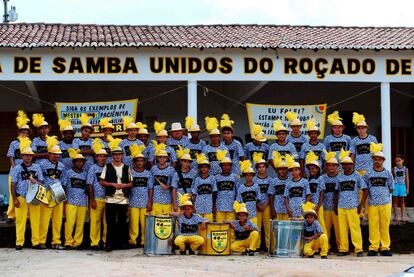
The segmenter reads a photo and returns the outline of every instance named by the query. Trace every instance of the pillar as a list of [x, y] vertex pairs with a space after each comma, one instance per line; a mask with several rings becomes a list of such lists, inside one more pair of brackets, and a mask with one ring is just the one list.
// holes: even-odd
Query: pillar
[[391, 114], [390, 91], [390, 82], [382, 82], [380, 87], [381, 99], [381, 127], [383, 148], [383, 152], [386, 158], [384, 165], [385, 169], [391, 170], [392, 161], [391, 158]]
[[189, 80], [187, 83], [187, 115], [193, 117], [195, 121], [196, 123], [197, 121], [197, 110], [198, 112], [197, 105], [197, 81], [193, 80]]

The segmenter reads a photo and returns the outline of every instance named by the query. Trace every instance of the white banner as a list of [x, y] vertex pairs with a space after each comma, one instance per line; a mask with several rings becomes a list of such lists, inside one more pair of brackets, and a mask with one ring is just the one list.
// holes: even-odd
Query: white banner
[[123, 116], [130, 116], [135, 122], [138, 103], [138, 99], [133, 99], [129, 100], [125, 100], [105, 102], [82, 102], [60, 103], [56, 103], [56, 108], [58, 119], [70, 119], [77, 135], [79, 136], [81, 125], [79, 118], [83, 112], [92, 117], [90, 121], [94, 128], [94, 132], [93, 136], [98, 136], [102, 135], [99, 124], [101, 118], [109, 117], [113, 119], [111, 122], [115, 127], [114, 135], [121, 135], [126, 133], [123, 130]]
[[275, 133], [273, 127], [273, 121], [281, 119], [285, 127], [289, 130], [289, 122], [286, 116], [286, 112], [295, 112], [298, 114], [298, 118], [303, 124], [302, 130], [306, 133], [306, 123], [310, 118], [314, 118], [318, 127], [320, 128], [321, 132], [319, 137], [321, 140], [324, 136], [324, 133], [327, 104], [307, 105], [277, 105], [257, 104], [247, 103], [247, 109], [250, 131], [252, 132], [253, 128], [253, 124], [261, 125], [263, 127], [263, 131], [268, 139], [276, 139]]

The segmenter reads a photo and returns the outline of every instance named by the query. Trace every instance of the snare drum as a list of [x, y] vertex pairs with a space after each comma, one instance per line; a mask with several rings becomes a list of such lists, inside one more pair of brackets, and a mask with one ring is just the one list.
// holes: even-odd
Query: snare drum
[[275, 220], [271, 220], [270, 233], [270, 237], [269, 256], [284, 257], [294, 257], [299, 258], [301, 255], [303, 244], [303, 221], [293, 221]]
[[50, 185], [50, 191], [52, 195], [53, 200], [58, 204], [63, 202], [66, 201], [66, 195], [64, 190], [60, 181], [57, 181]]
[[199, 233], [204, 239], [204, 244], [200, 248], [200, 254], [207, 255], [230, 255], [231, 253], [230, 249], [231, 237], [231, 228], [229, 223], [208, 223], [205, 230], [200, 230]]
[[47, 205], [49, 203], [47, 197], [47, 192], [46, 188], [41, 185], [37, 184], [29, 184], [28, 192], [27, 192], [26, 197], [26, 201], [28, 204], [37, 205], [38, 205], [42, 203]]
[[144, 254], [149, 255], [168, 255], [173, 253], [173, 245], [175, 225], [176, 219], [170, 216], [163, 216], [145, 215], [145, 237]]

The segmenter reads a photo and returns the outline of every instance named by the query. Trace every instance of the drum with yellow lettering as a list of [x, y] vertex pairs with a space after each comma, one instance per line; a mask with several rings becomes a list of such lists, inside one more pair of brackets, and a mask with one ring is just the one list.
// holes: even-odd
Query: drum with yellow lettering
[[168, 255], [173, 253], [173, 247], [175, 224], [176, 221], [175, 218], [168, 216], [163, 216], [145, 215], [145, 237], [144, 254], [151, 255]]
[[200, 230], [199, 233], [204, 239], [204, 244], [200, 248], [200, 254], [207, 255], [230, 255], [231, 253], [230, 249], [231, 239], [231, 228], [229, 223], [208, 223], [205, 230]]

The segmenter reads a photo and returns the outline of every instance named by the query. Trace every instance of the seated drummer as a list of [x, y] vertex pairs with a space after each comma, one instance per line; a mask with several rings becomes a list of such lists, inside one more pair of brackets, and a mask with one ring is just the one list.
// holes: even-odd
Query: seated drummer
[[323, 233], [321, 226], [317, 220], [318, 216], [314, 209], [315, 204], [311, 203], [306, 204], [302, 205], [304, 211], [303, 216], [305, 218], [304, 225], [304, 233], [303, 237], [304, 241], [304, 255], [310, 258], [313, 258], [315, 252], [319, 252], [322, 259], [327, 259], [328, 250], [329, 246], [327, 235]]
[[186, 254], [186, 246], [190, 246], [189, 253], [190, 255], [194, 255], [196, 250], [204, 243], [204, 238], [198, 235], [199, 223], [201, 223], [200, 230], [204, 230], [206, 227], [206, 223], [209, 223], [208, 219], [202, 217], [194, 213], [194, 209], [193, 204], [190, 199], [190, 195], [188, 193], [183, 195], [179, 194], [180, 210], [179, 212], [171, 212], [170, 215], [177, 217], [178, 225], [178, 235], [173, 242], [179, 247], [181, 256]]
[[230, 221], [225, 221], [226, 223], [230, 223], [232, 228], [235, 234], [235, 239], [231, 246], [231, 250], [234, 252], [241, 253], [245, 255], [254, 256], [257, 249], [257, 247], [260, 236], [257, 226], [250, 220], [248, 219], [249, 213], [246, 207], [246, 204], [235, 201], [234, 204], [234, 209], [236, 213], [236, 220]]

